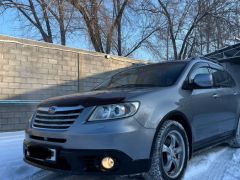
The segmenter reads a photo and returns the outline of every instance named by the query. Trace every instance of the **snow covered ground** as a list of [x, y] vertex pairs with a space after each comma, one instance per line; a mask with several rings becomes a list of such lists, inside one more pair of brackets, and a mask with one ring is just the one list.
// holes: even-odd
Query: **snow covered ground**
[[[24, 137], [24, 133], [21, 131], [18, 132], [0, 133], [0, 179], [3, 180], [41, 180], [50, 180], [54, 179], [69, 180], [98, 180], [102, 179], [107, 180], [123, 180], [128, 178], [114, 177], [106, 177], [102, 178], [98, 177], [72, 176], [50, 172], [33, 167], [23, 162], [22, 148], [22, 144]], [[240, 180], [240, 149], [234, 149], [227, 147], [222, 146], [201, 153], [195, 156], [190, 161], [186, 172], [183, 180]]]

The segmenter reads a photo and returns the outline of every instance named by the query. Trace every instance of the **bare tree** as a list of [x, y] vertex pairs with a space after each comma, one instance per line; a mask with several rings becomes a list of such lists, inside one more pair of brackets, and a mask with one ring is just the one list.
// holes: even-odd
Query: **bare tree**
[[33, 26], [37, 28], [42, 37], [45, 42], [48, 42], [53, 43], [52, 30], [50, 24], [50, 22], [49, 17], [47, 13], [46, 8], [47, 7], [45, 3], [43, 4], [40, 0], [38, 1], [37, 2], [40, 7], [40, 9], [42, 9], [44, 24], [42, 21], [38, 11], [37, 8], [36, 4], [34, 4], [33, 0], [28, 0], [27, 3], [22, 3], [22, 1], [12, 0], [3, 0], [2, 2], [5, 7], [8, 8], [15, 9], [29, 21]]
[[[56, 32], [56, 28], [53, 26], [57, 23], [59, 27], [59, 31], [61, 43], [63, 45], [67, 44], [66, 43], [66, 34], [68, 30], [72, 15], [73, 11], [73, 9], [67, 13], [66, 12], [67, 7], [64, 0], [53, 0], [55, 1], [47, 0], [28, 0], [24, 1], [18, 0], [2, 0], [1, 2], [5, 9], [16, 10], [23, 17], [24, 17], [27, 22], [33, 27], [37, 29], [42, 38], [45, 42], [53, 43], [55, 37], [54, 32]], [[66, 20], [67, 22], [65, 26], [65, 24]]]
[[194, 55], [207, 53], [223, 47], [227, 44], [233, 44], [240, 36], [240, 0], [141, 0], [137, 1], [129, 0], [23, 0], [0, 0], [0, 10], [10, 9], [19, 13], [19, 17], [27, 22], [30, 28], [34, 27], [44, 41], [52, 43], [58, 41], [64, 46], [71, 35], [75, 35], [73, 43], [83, 45], [77, 41], [88, 39], [89, 42], [84, 43], [91, 46], [90, 48], [98, 52], [116, 54], [120, 56], [153, 58], [165, 60], [173, 59], [180, 60]]
[[[106, 35], [105, 49], [104, 47], [102, 34], [101, 32], [102, 28], [100, 24], [99, 15], [101, 12], [101, 8], [106, 8], [104, 7], [103, 6], [103, 1], [92, 0], [88, 2], [84, 0], [83, 1], [75, 0], [70, 0], [70, 3], [80, 12], [84, 19], [90, 39], [95, 50], [99, 52], [108, 53], [108, 55], [111, 51], [114, 30], [117, 26], [120, 27], [122, 17], [125, 9], [129, 1], [130, 0], [126, 0], [121, 4], [120, 5], [120, 1], [116, 1], [114, 0], [114, 6], [117, 6], [118, 9], [116, 10], [111, 19], [111, 25], [109, 22], [109, 26], [104, 33], [105, 37]], [[110, 18], [106, 16], [105, 16], [104, 18]]]
[[[217, 1], [200, 1], [194, 2], [194, 0], [186, 1], [185, 2], [185, 6], [184, 3], [180, 4], [184, 7], [179, 19], [175, 14], [170, 12], [168, 8], [168, 3], [164, 3], [162, 0], [158, 0], [159, 3], [162, 10], [162, 14], [166, 17], [168, 24], [169, 31], [170, 37], [172, 43], [174, 55], [174, 60], [180, 59], [184, 59], [186, 56], [187, 49], [189, 45], [188, 42], [193, 32], [198, 25], [205, 17], [209, 17], [214, 14], [216, 14], [215, 9], [222, 6], [223, 2], [221, 0]], [[185, 28], [185, 32], [181, 39], [180, 39], [182, 42], [178, 49], [177, 47], [177, 40], [179, 40], [179, 32], [183, 32], [183, 28]], [[187, 16], [189, 13], [191, 16], [190, 24], [189, 24], [185, 21], [190, 19]], [[195, 4], [196, 8], [192, 8]], [[174, 9], [174, 12], [176, 12], [176, 9]], [[188, 24], [187, 28], [186, 24]], [[193, 12], [196, 11], [195, 13]]]
[[[158, 41], [159, 45], [159, 51], [161, 51], [161, 57], [165, 57], [164, 59], [168, 59], [170, 55], [170, 59], [179, 60], [184, 59], [188, 57], [193, 55], [211, 51], [212, 47], [210, 45], [218, 41], [218, 48], [220, 48], [225, 44], [221, 41], [224, 39], [229, 39], [232, 33], [228, 29], [236, 28], [236, 25], [229, 18], [230, 16], [237, 17], [236, 10], [234, 11], [235, 15], [233, 15], [233, 9], [239, 2], [235, 0], [223, 1], [225, 0], [183, 0], [179, 1], [175, 0], [168, 1], [164, 0], [160, 0], [156, 1], [151, 1], [143, 2], [144, 4], [148, 4], [143, 10], [148, 12], [147, 15], [151, 14], [155, 14], [162, 22], [166, 21], [166, 25], [159, 30], [154, 36], [157, 40], [153, 41], [149, 40], [149, 46], [156, 47], [155, 45]], [[224, 32], [230, 36], [224, 38], [222, 36]], [[157, 51], [150, 48], [153, 53]], [[166, 49], [166, 53], [163, 53], [163, 49]], [[169, 41], [171, 45], [169, 47]], [[218, 37], [215, 35], [218, 34]], [[200, 44], [200, 40], [202, 41]]]
[[[84, 20], [86, 27], [87, 33], [91, 42], [91, 43], [96, 51], [109, 54], [110, 53], [117, 54], [120, 56], [131, 56], [135, 51], [139, 49], [146, 40], [156, 31], [157, 27], [155, 27], [155, 30], [151, 29], [151, 31], [148, 30], [144, 32], [144, 34], [142, 30], [137, 30], [141, 38], [135, 38], [135, 41], [132, 43], [126, 43], [126, 41], [130, 42], [130, 40], [126, 38], [126, 36], [130, 37], [127, 32], [123, 32], [123, 25], [131, 30], [131, 25], [134, 26], [135, 18], [133, 23], [131, 18], [132, 14], [129, 13], [130, 7], [134, 2], [130, 0], [114, 0], [110, 1], [98, 0], [100, 1], [94, 0], [87, 1], [85, 0], [68, 0], [79, 12], [82, 16]], [[132, 35], [137, 32], [131, 32]]]
[[214, 13], [206, 17], [200, 22], [199, 27], [197, 33], [199, 37], [200, 35], [201, 41], [202, 53], [209, 53], [209, 52], [223, 47], [227, 45], [235, 42], [235, 38], [240, 36], [239, 35], [239, 31], [238, 31], [240, 27], [238, 18], [240, 13], [239, 8], [239, 1], [232, 0], [234, 1], [229, 0], [231, 1], [224, 2], [224, 3], [221, 8], [215, 8]]
[[[48, 11], [49, 11], [54, 18], [54, 20], [56, 20], [59, 27], [59, 31], [61, 43], [62, 45], [66, 45], [66, 36], [67, 32], [71, 32], [72, 31], [71, 26], [72, 20], [73, 22], [74, 14], [75, 12], [73, 7], [68, 4], [65, 0], [55, 0], [51, 3], [50, 1], [47, 10]], [[44, 0], [40, 0], [42, 1]]]

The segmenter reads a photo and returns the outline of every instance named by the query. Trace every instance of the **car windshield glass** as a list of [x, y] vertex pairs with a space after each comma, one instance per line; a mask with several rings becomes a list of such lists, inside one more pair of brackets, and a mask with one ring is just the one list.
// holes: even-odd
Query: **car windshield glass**
[[174, 63], [166, 63], [150, 65], [134, 68], [115, 74], [117, 75], [112, 76], [112, 78], [107, 81], [103, 83], [98, 87], [95, 89], [102, 89], [121, 88], [142, 87], [165, 87], [173, 85], [177, 80], [187, 63], [185, 62], [178, 62]]

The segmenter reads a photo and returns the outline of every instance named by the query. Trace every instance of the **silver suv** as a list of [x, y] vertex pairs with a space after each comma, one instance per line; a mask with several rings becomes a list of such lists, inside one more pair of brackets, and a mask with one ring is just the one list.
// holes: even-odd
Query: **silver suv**
[[239, 119], [240, 112], [239, 103], [239, 91], [231, 75], [220, 65], [203, 58], [197, 58], [189, 61], [184, 61], [161, 63], [142, 66], [129, 69], [116, 74], [93, 90], [89, 92], [48, 99], [40, 103], [36, 111], [33, 115], [28, 126], [24, 143], [24, 160], [28, 163], [44, 169], [69, 172], [74, 174], [97, 175], [122, 175], [142, 173], [149, 179], [161, 179], [172, 180], [181, 178], [187, 165], [187, 162], [194, 152], [204, 148], [226, 142], [235, 147], [240, 147], [240, 141], [239, 134], [240, 130]]

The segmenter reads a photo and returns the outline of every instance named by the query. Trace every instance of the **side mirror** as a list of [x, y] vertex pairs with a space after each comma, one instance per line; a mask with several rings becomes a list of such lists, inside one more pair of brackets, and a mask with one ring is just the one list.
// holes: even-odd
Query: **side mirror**
[[213, 87], [213, 78], [211, 74], [197, 74], [193, 80], [193, 85], [198, 88], [209, 88]]

